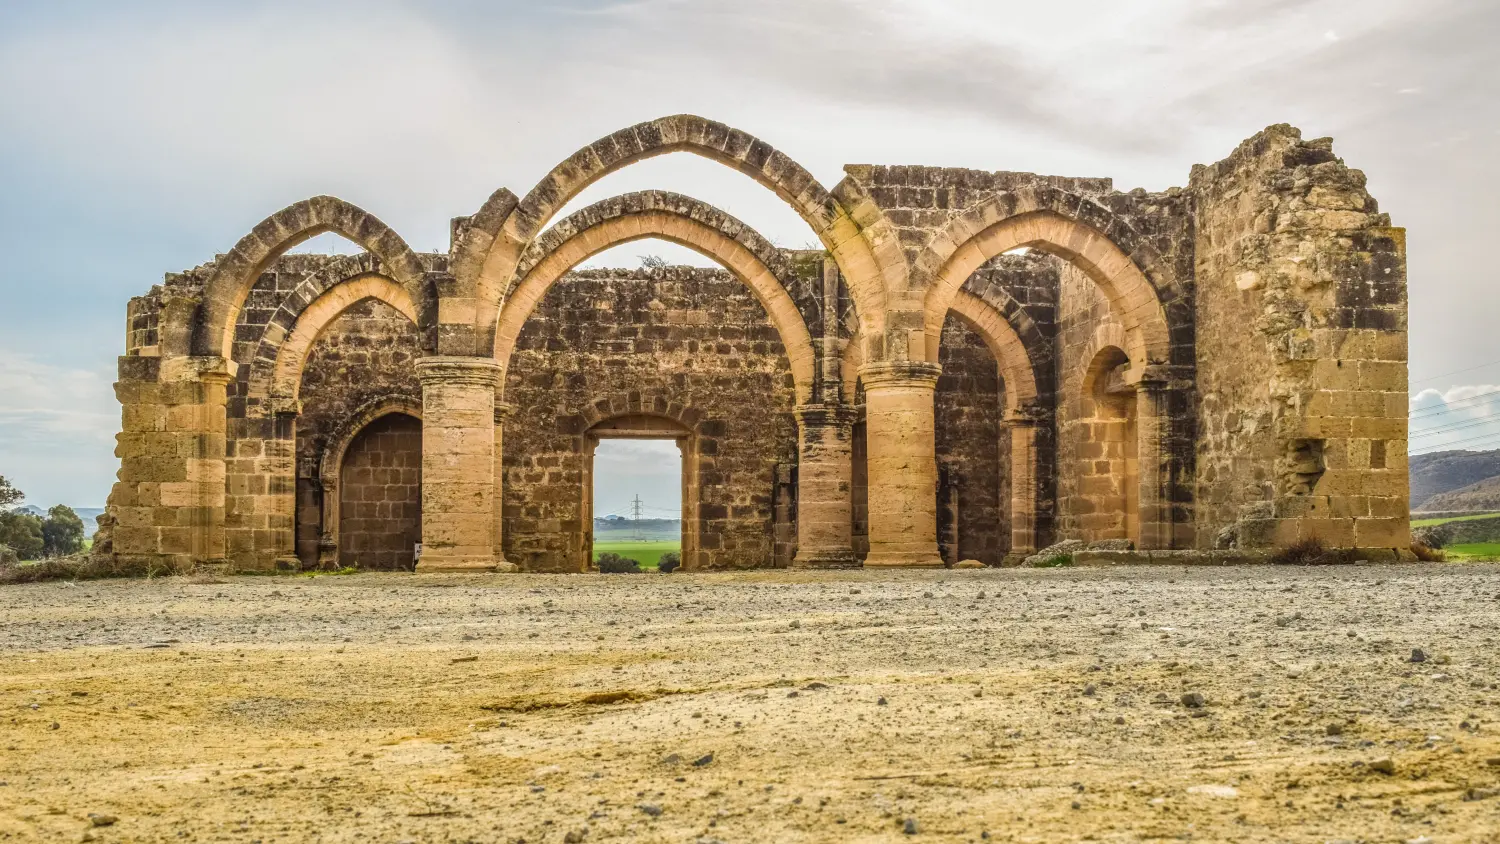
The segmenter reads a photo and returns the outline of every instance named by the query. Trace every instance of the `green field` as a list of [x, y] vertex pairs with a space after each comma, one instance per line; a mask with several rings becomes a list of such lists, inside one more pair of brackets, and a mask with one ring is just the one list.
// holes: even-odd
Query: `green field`
[[603, 553], [613, 552], [638, 561], [643, 569], [655, 569], [662, 554], [669, 552], [681, 552], [681, 540], [651, 540], [639, 541], [631, 539], [595, 539], [593, 552], [595, 561]]
[[1438, 525], [1453, 522], [1474, 520], [1492, 518], [1500, 516], [1500, 513], [1495, 512], [1470, 515], [1440, 518], [1422, 519], [1412, 520], [1410, 524], [1412, 528]]
[[1493, 561], [1500, 560], [1500, 542], [1458, 544], [1444, 547], [1442, 550], [1450, 561]]

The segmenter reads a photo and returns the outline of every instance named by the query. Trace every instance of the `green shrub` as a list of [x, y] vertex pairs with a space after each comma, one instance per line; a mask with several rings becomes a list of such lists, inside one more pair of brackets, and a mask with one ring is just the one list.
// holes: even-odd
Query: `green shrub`
[[1073, 565], [1074, 560], [1072, 554], [1060, 554], [1048, 558], [1037, 563], [1033, 567], [1040, 568], [1069, 567]]
[[9, 481], [0, 475], [0, 510], [7, 510], [24, 500], [24, 494], [13, 486]]
[[56, 505], [49, 509], [48, 514], [41, 527], [43, 542], [42, 557], [63, 557], [80, 552], [84, 545], [85, 527], [83, 521], [71, 508], [64, 505]]
[[663, 553], [659, 558], [658, 567], [660, 572], [665, 573], [670, 573], [681, 567], [681, 556], [679, 552], [672, 551]]
[[167, 575], [173, 573], [166, 567], [139, 561], [121, 562], [112, 555], [89, 556], [84, 553], [70, 556], [46, 559], [38, 562], [0, 563], [0, 584], [26, 583], [61, 580], [88, 580], [121, 577], [151, 577]]
[[21, 511], [0, 512], [0, 543], [10, 546], [17, 554], [21, 560], [35, 560], [42, 556], [45, 544], [43, 534], [43, 521], [40, 517]]
[[607, 552], [600, 555], [596, 563], [600, 573], [640, 573], [639, 561], [625, 557], [613, 552]]

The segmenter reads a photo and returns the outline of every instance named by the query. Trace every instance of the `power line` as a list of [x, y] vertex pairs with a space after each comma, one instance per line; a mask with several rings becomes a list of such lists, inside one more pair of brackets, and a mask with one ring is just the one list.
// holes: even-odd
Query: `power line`
[[1482, 417], [1477, 417], [1470, 420], [1463, 420], [1447, 421], [1435, 427], [1427, 427], [1417, 430], [1410, 430], [1410, 436], [1432, 436], [1436, 433], [1447, 433], [1456, 430], [1463, 430], [1467, 427], [1477, 427], [1500, 420], [1495, 414], [1489, 414]]
[[1411, 420], [1440, 416], [1461, 409], [1471, 409], [1465, 405], [1495, 396], [1500, 396], [1500, 390], [1494, 390], [1461, 399], [1456, 399], [1450, 402], [1445, 401], [1441, 407], [1424, 408], [1408, 412]]
[[1500, 441], [1500, 433], [1492, 433], [1433, 445], [1425, 448], [1429, 451], [1438, 451], [1447, 449], [1457, 445], [1469, 443], [1474, 443], [1482, 441]]
[[1500, 361], [1493, 361], [1462, 369], [1427, 377], [1409, 382], [1416, 384], [1421, 383], [1425, 383], [1452, 375], [1468, 372], [1500, 364]]
[[1496, 416], [1486, 416], [1480, 418], [1447, 424], [1408, 433], [1410, 437], [1420, 437], [1436, 435], [1476, 427], [1498, 421]]

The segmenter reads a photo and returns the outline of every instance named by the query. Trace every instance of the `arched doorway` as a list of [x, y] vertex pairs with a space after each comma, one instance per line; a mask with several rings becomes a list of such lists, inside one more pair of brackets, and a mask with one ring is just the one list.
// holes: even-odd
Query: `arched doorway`
[[667, 440], [674, 442], [680, 454], [681, 478], [681, 555], [684, 569], [698, 568], [699, 535], [699, 474], [697, 470], [697, 439], [689, 428], [676, 419], [646, 414], [632, 414], [603, 420], [592, 426], [585, 434], [585, 470], [583, 474], [583, 491], [585, 532], [580, 570], [587, 571], [594, 567], [594, 524], [597, 511], [595, 476], [595, 455], [601, 441], [610, 439]]
[[339, 566], [373, 570], [410, 570], [415, 567], [417, 546], [421, 539], [421, 499], [422, 421], [400, 412], [382, 415], [361, 428], [348, 445], [338, 470], [339, 532], [337, 541]]
[[1128, 539], [1136, 543], [1140, 542], [1138, 445], [1137, 436], [1136, 387], [1126, 382], [1125, 374], [1130, 365], [1129, 357], [1118, 346], [1106, 346], [1095, 354], [1086, 371], [1079, 399], [1077, 473], [1077, 491], [1072, 506], [1077, 516], [1076, 524], [1085, 540]]

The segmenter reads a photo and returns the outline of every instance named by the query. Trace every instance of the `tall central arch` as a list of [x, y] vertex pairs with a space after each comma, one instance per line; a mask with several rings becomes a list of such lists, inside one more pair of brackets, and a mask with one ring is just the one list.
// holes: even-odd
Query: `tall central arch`
[[647, 238], [668, 240], [691, 249], [722, 264], [746, 284], [766, 310], [788, 353], [800, 403], [808, 401], [812, 394], [816, 358], [810, 332], [787, 289], [787, 268], [779, 251], [748, 226], [715, 207], [691, 198], [666, 192], [648, 191], [624, 195], [592, 205], [562, 221], [522, 255], [517, 268], [518, 280], [501, 305], [495, 336], [494, 355], [504, 371], [523, 325], [549, 288], [570, 270], [593, 255], [620, 244]]
[[[793, 275], [784, 255], [748, 226], [715, 207], [688, 197], [660, 191], [645, 191], [604, 200], [579, 211], [559, 223], [534, 242], [517, 258], [516, 281], [500, 303], [494, 339], [494, 358], [501, 371], [500, 385], [525, 323], [554, 284], [575, 267], [593, 255], [623, 243], [646, 238], [659, 238], [690, 248], [724, 266], [749, 289], [769, 317], [785, 348], [799, 406], [813, 399], [817, 358], [809, 327], [788, 290]], [[495, 501], [503, 503], [503, 427], [495, 425]], [[497, 503], [495, 554], [503, 558], [500, 507]]]
[[478, 342], [484, 344], [499, 322], [500, 305], [507, 290], [520, 278], [522, 256], [562, 208], [579, 193], [604, 176], [651, 157], [676, 152], [689, 152], [741, 171], [778, 195], [792, 207], [833, 255], [845, 277], [868, 335], [883, 331], [885, 313], [885, 275], [905, 276], [905, 265], [893, 236], [866, 237], [865, 226], [884, 226], [879, 216], [860, 222], [802, 166], [753, 135], [698, 116], [682, 114], [645, 122], [618, 131], [579, 150], [557, 166], [520, 201], [507, 191], [496, 192], [473, 218], [456, 246], [453, 271], [461, 287], [473, 293]]

